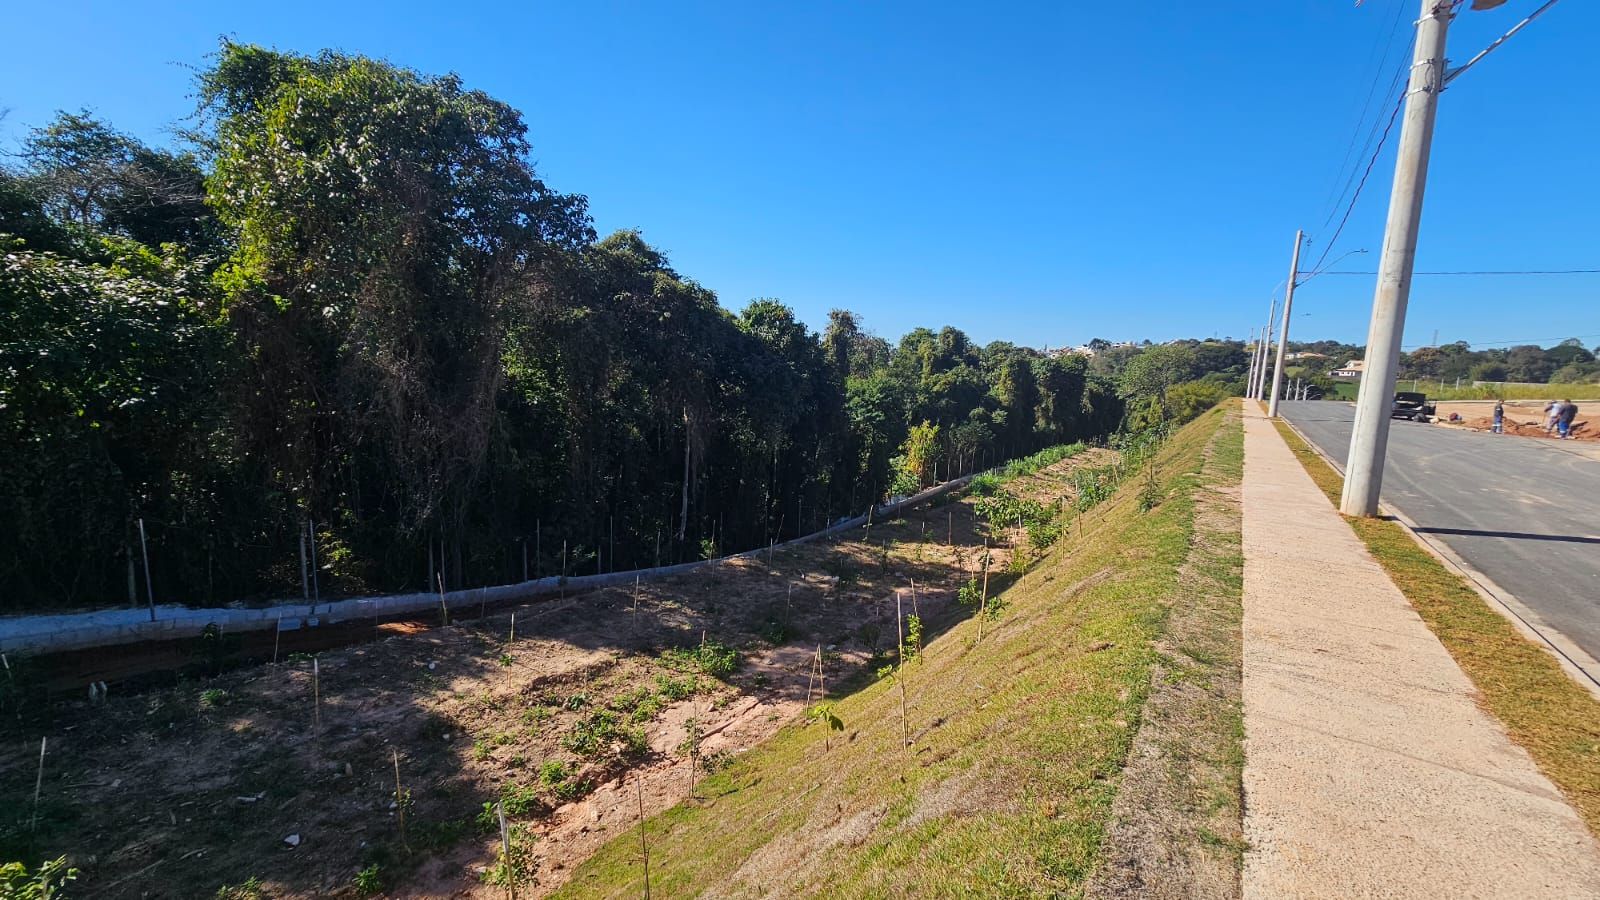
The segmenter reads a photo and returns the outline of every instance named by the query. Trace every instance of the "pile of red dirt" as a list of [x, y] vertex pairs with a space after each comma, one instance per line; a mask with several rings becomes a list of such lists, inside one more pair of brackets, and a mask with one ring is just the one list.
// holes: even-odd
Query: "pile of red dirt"
[[[1555, 439], [1557, 435], [1553, 432], [1546, 432], [1542, 422], [1520, 422], [1507, 417], [1503, 423], [1503, 433], [1521, 436]], [[1600, 441], [1600, 432], [1591, 427], [1589, 421], [1578, 421], [1573, 424], [1570, 433], [1573, 439], [1589, 441]], [[1488, 417], [1478, 417], [1461, 424], [1475, 431], [1492, 431], [1492, 419]]]

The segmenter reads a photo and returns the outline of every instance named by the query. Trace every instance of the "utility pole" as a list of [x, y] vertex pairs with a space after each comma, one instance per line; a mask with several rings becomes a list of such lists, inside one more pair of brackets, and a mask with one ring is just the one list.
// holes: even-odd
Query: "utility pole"
[[1450, 0], [1423, 0], [1416, 36], [1382, 253], [1365, 356], [1366, 362], [1359, 389], [1346, 475], [1340, 507], [1347, 516], [1371, 516], [1377, 514], [1402, 334], [1413, 271], [1428, 164], [1439, 96], [1444, 83], [1446, 36], [1453, 9]]
[[1257, 400], [1264, 399], [1268, 356], [1268, 351], [1272, 338], [1272, 320], [1276, 312], [1276, 298], [1274, 295], [1269, 304], [1269, 314], [1262, 332], [1263, 337], [1258, 348], [1258, 354], [1260, 361], [1257, 371], [1256, 382], [1252, 397]]
[[1276, 364], [1273, 371], [1272, 386], [1268, 412], [1269, 418], [1276, 418], [1278, 414], [1279, 396], [1282, 383], [1292, 304], [1298, 272], [1298, 260], [1303, 239], [1303, 230], [1297, 230], [1291, 261], [1291, 267], [1288, 280], [1276, 356]]
[[1247, 346], [1251, 348], [1246, 380], [1245, 397], [1249, 398], [1252, 392], [1255, 378], [1256, 364], [1256, 353], [1255, 338], [1256, 332], [1253, 327], [1249, 333], [1249, 339]]

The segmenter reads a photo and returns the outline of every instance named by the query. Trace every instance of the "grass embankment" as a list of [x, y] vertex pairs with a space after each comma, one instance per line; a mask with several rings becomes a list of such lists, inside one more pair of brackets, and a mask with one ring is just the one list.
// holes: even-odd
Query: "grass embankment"
[[[1481, 703], [1504, 724], [1512, 738], [1529, 752], [1543, 773], [1562, 790], [1595, 835], [1600, 835], [1600, 702], [1573, 681], [1547, 651], [1521, 635], [1505, 617], [1490, 607], [1465, 579], [1450, 570], [1415, 541], [1408, 530], [1392, 520], [1345, 517], [1353, 529], [1478, 689]], [[1276, 427], [1317, 484], [1336, 506], [1339, 501], [1344, 479], [1290, 427], [1279, 421]]]
[[[1097, 863], [1125, 762], [1139, 727], [1171, 601], [1188, 587], [1183, 571], [1196, 538], [1197, 493], [1205, 477], [1206, 447], [1228, 415], [1218, 408], [1178, 433], [1159, 454], [1151, 481], [1135, 475], [1118, 494], [1078, 521], [1026, 580], [989, 582], [1001, 601], [993, 618], [967, 620], [934, 640], [902, 671], [903, 684], [887, 676], [840, 699], [831, 707], [843, 729], [797, 722], [703, 783], [699, 800], [682, 803], [644, 823], [652, 895], [1000, 896], [1036, 896], [1078, 893]], [[642, 895], [643, 873], [640, 828], [611, 839], [559, 892], [572, 897]]]

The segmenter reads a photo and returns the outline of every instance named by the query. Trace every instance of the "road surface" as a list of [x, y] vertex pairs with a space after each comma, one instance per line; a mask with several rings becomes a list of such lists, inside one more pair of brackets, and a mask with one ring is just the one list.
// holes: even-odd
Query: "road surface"
[[[1417, 524], [1418, 531], [1441, 543], [1536, 615], [1535, 625], [1559, 643], [1575, 644], [1592, 659], [1578, 663], [1593, 675], [1600, 676], [1592, 661], [1600, 658], [1600, 464], [1587, 449], [1551, 440], [1472, 432], [1395, 419], [1391, 428], [1381, 502]], [[1344, 466], [1354, 414], [1354, 405], [1342, 402], [1281, 402], [1279, 411], [1325, 453]]]

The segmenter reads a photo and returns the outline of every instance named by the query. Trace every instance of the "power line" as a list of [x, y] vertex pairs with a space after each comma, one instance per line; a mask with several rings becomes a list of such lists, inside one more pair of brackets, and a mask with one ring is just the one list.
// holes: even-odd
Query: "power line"
[[[1600, 274], [1600, 268], [1549, 270], [1488, 270], [1466, 271], [1421, 271], [1413, 272], [1413, 276], [1532, 276], [1557, 275]], [[1380, 273], [1374, 271], [1324, 271], [1315, 274], [1338, 275], [1374, 276]]]
[[[1595, 338], [1600, 338], [1600, 334], [1586, 334], [1584, 335], [1565, 335], [1558, 337], [1544, 337], [1540, 338], [1492, 341], [1465, 341], [1472, 347], [1491, 347], [1521, 345], [1538, 345], [1542, 346], [1544, 342], [1551, 341], [1559, 342], [1570, 339], [1576, 339], [1581, 340]], [[1414, 349], [1437, 346], [1433, 344], [1417, 344], [1413, 345], [1405, 345], [1407, 349]]]
[[1397, 99], [1387, 123], [1383, 130], [1382, 135], [1367, 164], [1333, 235], [1325, 244], [1321, 255], [1312, 267], [1313, 272], [1320, 268], [1335, 245], [1350, 217], [1362, 191], [1392, 130], [1404, 103], [1405, 96], [1403, 92]]
[[[1383, 51], [1378, 53], [1378, 42], [1374, 43], [1366, 61], [1369, 66], [1376, 58], [1377, 64], [1373, 71], [1371, 82], [1356, 123], [1353, 128], [1344, 156], [1337, 170], [1325, 202], [1329, 208], [1329, 214], [1322, 226], [1326, 227], [1351, 184], [1347, 178], [1344, 182], [1344, 186], [1335, 197], [1334, 191], [1345, 174], [1346, 167], [1360, 157], [1354, 154], [1356, 143], [1363, 130], [1383, 73], [1389, 65], [1389, 58], [1405, 7], [1405, 0], [1394, 0], [1395, 14], [1386, 39], [1382, 39]], [[1372, 139], [1370, 133], [1363, 147], [1363, 154]], [[1372, 128], [1376, 131], [1376, 120]]]

